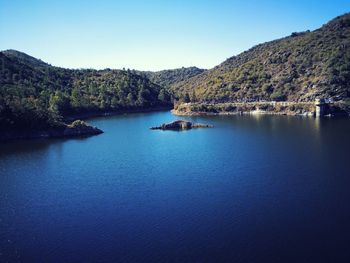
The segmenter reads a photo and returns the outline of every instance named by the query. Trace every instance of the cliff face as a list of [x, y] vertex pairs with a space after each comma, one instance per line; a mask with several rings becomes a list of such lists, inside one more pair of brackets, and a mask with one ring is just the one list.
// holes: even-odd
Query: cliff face
[[317, 30], [294, 33], [287, 37], [258, 45], [236, 56], [231, 57], [221, 64], [210, 70], [174, 85], [172, 89], [178, 98], [186, 102], [234, 102], [263, 100], [270, 101], [312, 101], [319, 97], [331, 98], [335, 101], [350, 99], [350, 13], [336, 18]]

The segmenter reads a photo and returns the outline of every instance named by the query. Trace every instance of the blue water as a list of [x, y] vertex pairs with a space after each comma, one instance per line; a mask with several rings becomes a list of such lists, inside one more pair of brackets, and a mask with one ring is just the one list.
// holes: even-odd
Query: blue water
[[0, 145], [0, 262], [227, 262], [350, 262], [350, 157], [350, 119], [321, 119], [279, 116], [231, 116], [195, 117], [186, 119], [215, 125], [213, 129], [198, 129], [181, 132], [169, 131], [153, 131], [148, 128], [177, 118], [169, 112], [132, 114], [92, 119], [91, 123], [104, 130], [104, 134], [88, 138], [74, 139], [40, 140], [13, 142]]

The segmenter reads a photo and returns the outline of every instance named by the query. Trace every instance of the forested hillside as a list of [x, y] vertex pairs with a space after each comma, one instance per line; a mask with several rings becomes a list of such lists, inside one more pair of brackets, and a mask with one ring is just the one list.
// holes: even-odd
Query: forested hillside
[[147, 77], [153, 82], [166, 88], [170, 88], [173, 85], [181, 81], [183, 81], [204, 72], [206, 70], [195, 67], [183, 67], [181, 68], [168, 70], [164, 70], [155, 72], [149, 71], [140, 71], [139, 73]]
[[335, 101], [348, 101], [350, 97], [350, 13], [336, 18], [317, 30], [298, 33], [293, 33], [288, 37], [258, 45], [245, 52], [230, 58], [211, 70], [205, 70], [194, 67], [154, 72], [144, 72], [132, 70], [94, 70], [90, 69], [74, 70], [56, 67], [23, 53], [14, 50], [0, 51], [0, 130], [22, 129], [39, 129], [61, 125], [68, 116], [84, 113], [144, 109], [172, 105], [172, 97], [185, 102], [197, 102], [201, 103], [273, 101], [308, 102], [318, 98], [326, 98]]
[[350, 96], [350, 13], [336, 18], [317, 30], [298, 33], [293, 33], [288, 37], [258, 45], [245, 52], [230, 58], [216, 67], [191, 78], [173, 85], [172, 89], [175, 94], [184, 101], [201, 102], [232, 102], [265, 100], [270, 101], [312, 101], [316, 98], [331, 98], [335, 101], [348, 100]]
[[160, 86], [151, 82], [148, 78], [127, 70], [73, 70], [55, 67], [18, 51], [10, 50], [0, 52], [1, 69], [0, 74], [0, 130], [5, 130], [22, 128], [29, 129], [38, 129], [60, 125], [63, 119], [72, 114], [91, 112], [99, 112], [132, 109], [143, 109], [161, 106], [170, 105], [170, 96], [167, 91]]

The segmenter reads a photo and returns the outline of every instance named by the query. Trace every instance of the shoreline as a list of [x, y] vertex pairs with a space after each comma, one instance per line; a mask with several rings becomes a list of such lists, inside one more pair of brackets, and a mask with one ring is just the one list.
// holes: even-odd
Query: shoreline
[[227, 115], [274, 115], [295, 116], [318, 117], [323, 117], [350, 116], [350, 106], [342, 102], [339, 102], [325, 105], [326, 109], [322, 116], [316, 116], [316, 105], [312, 102], [241, 102], [238, 103], [184, 103], [176, 105], [171, 112], [177, 116], [204, 116]]
[[299, 116], [314, 117], [314, 112], [297, 113], [281, 112], [266, 111], [258, 110], [249, 111], [231, 112], [225, 112], [227, 111], [219, 112], [193, 112], [195, 111], [187, 112], [182, 112], [174, 109], [170, 111], [175, 115], [178, 116], [226, 116], [247, 115], [268, 115], [289, 116]]
[[[65, 121], [73, 122], [77, 120], [84, 120], [97, 117], [103, 117], [120, 115], [125, 114], [140, 113], [144, 113], [170, 110], [173, 115], [178, 116], [219, 116], [242, 115], [267, 115], [315, 117], [315, 111], [311, 111], [309, 107], [313, 107], [313, 103], [309, 102], [296, 103], [292, 102], [249, 102], [247, 103], [220, 103], [216, 104], [194, 103], [186, 103], [175, 105], [175, 107], [167, 106], [148, 108], [141, 109], [143, 108], [113, 111], [95, 112], [90, 112], [74, 114], [65, 117]], [[85, 137], [97, 135], [103, 133], [103, 131], [93, 126], [89, 125], [77, 127], [72, 127], [70, 123], [64, 127], [56, 128], [50, 128], [41, 130], [23, 131], [6, 131], [0, 132], [0, 143], [21, 140], [44, 139], [57, 138], [68, 138]], [[333, 105], [329, 108], [337, 108], [330, 110], [329, 114], [324, 115], [323, 117], [337, 117], [339, 116], [350, 117], [350, 111], [343, 109], [339, 110], [339, 104], [336, 106]], [[212, 111], [195, 110], [191, 107], [207, 107]], [[230, 107], [231, 111], [222, 110], [222, 106]], [[297, 110], [291, 110], [290, 106], [299, 106]], [[264, 111], [256, 106], [265, 107]], [[245, 107], [244, 110], [236, 107]], [[277, 108], [282, 106], [286, 108]]]
[[100, 111], [82, 113], [72, 114], [64, 118], [69, 121], [73, 121], [77, 119], [83, 119], [81, 120], [97, 117], [103, 117], [121, 115], [126, 114], [139, 113], [143, 113], [161, 111], [172, 110], [174, 106], [160, 106], [162, 107], [142, 108], [130, 109], [124, 110], [108, 111], [104, 111], [98, 112]]
[[[89, 125], [77, 127], [72, 127], [70, 123], [64, 127], [56, 128], [51, 128], [38, 130], [16, 131], [0, 131], [0, 143], [2, 143], [20, 140], [50, 139], [51, 138], [68, 138], [87, 137], [97, 135], [103, 133], [103, 131], [93, 126]], [[73, 114], [66, 117], [65, 116], [65, 120], [69, 122], [73, 122], [77, 120], [85, 120], [90, 118], [99, 117], [112, 116], [133, 113], [143, 113], [159, 111], [170, 110], [174, 107], [170, 106], [160, 106], [162, 107], [157, 107], [141, 109], [134, 109], [113, 111], [97, 112], [89, 112], [77, 114]]]
[[84, 137], [88, 137], [96, 135], [103, 133], [103, 131], [97, 128], [98, 127], [88, 126], [87, 128], [83, 129], [71, 128], [67, 127], [63, 129], [52, 129], [52, 128], [45, 130], [25, 131], [21, 132], [15, 131], [0, 132], [0, 143], [4, 143], [13, 141], [22, 140], [46, 139], [57, 138], [71, 138]]

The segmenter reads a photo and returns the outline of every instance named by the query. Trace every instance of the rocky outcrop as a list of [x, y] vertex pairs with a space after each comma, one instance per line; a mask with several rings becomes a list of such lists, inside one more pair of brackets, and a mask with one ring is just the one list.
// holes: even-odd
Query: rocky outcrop
[[149, 129], [156, 130], [186, 130], [194, 128], [209, 128], [213, 127], [212, 125], [196, 123], [191, 123], [193, 122], [182, 120], [177, 120], [170, 123], [166, 123], [161, 125], [161, 126], [152, 127]]
[[85, 122], [80, 120], [76, 120], [71, 124], [66, 127], [63, 132], [63, 136], [78, 136], [91, 135], [95, 135], [103, 133], [104, 132], [96, 127], [90, 125]]

